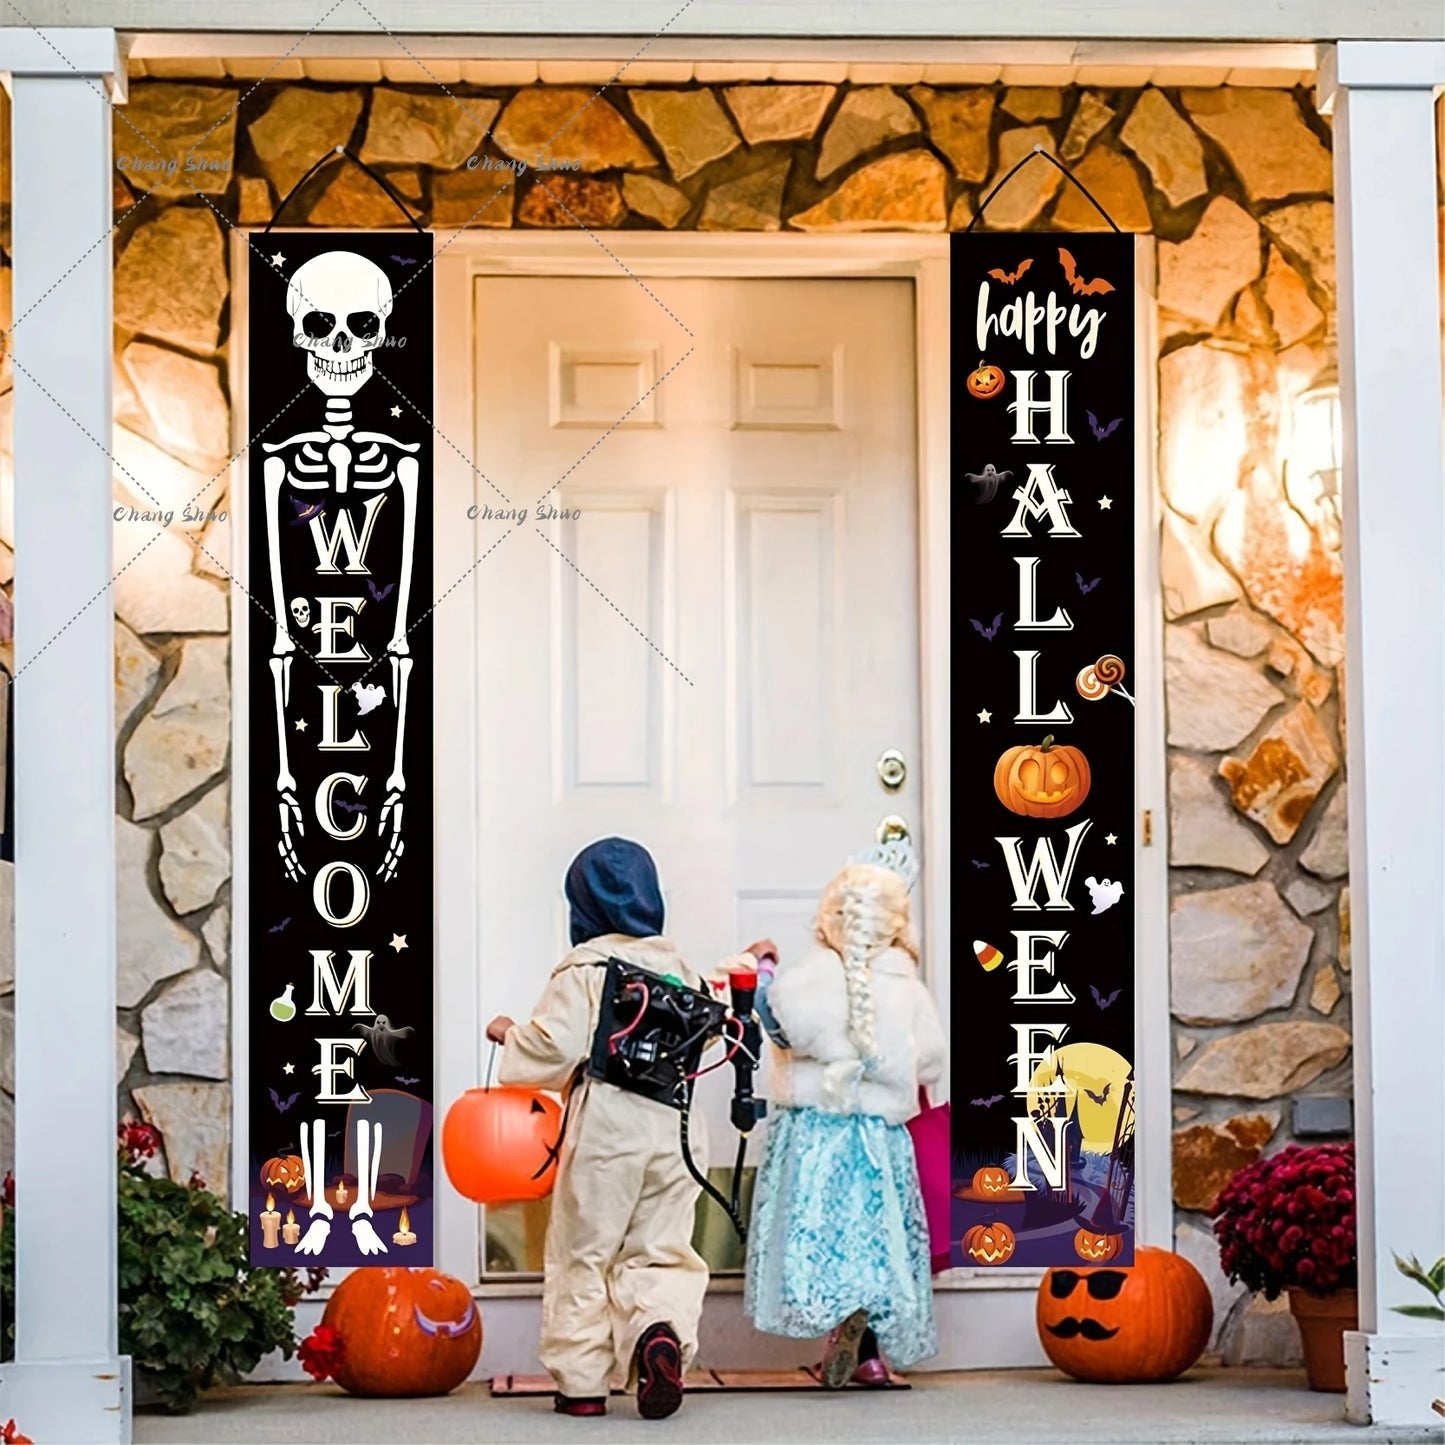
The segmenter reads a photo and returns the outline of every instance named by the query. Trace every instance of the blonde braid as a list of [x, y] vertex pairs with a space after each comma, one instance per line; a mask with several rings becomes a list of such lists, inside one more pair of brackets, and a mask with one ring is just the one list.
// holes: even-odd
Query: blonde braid
[[874, 905], [875, 892], [864, 881], [847, 879], [842, 886], [843, 947], [841, 951], [847, 994], [849, 1035], [863, 1062], [865, 1074], [873, 1072], [877, 1063], [876, 1019], [872, 996], [869, 965], [876, 948], [876, 911]]

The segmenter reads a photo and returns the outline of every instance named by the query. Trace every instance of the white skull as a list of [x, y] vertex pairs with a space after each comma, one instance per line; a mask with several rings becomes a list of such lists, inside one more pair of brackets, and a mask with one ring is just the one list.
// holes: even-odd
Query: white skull
[[287, 287], [287, 309], [293, 321], [293, 343], [309, 353], [307, 368], [311, 381], [327, 396], [352, 396], [372, 377], [372, 352], [385, 340], [385, 323], [393, 303], [392, 285], [383, 271], [371, 261], [353, 252], [333, 251], [312, 258], [297, 269]]
[[309, 599], [298, 597], [292, 600], [290, 604], [290, 610], [293, 617], [298, 626], [304, 629], [308, 626], [311, 613]]

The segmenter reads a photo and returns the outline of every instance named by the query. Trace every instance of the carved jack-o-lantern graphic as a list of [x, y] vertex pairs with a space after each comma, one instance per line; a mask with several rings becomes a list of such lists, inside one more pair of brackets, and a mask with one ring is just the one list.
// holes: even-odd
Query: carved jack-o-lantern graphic
[[1036, 1320], [1040, 1341], [1052, 1364], [1078, 1380], [1111, 1383], [1160, 1382], [1171, 1380], [1195, 1364], [1208, 1342], [1214, 1321], [1210, 1291], [1197, 1270], [1185, 1259], [1167, 1251], [1141, 1245], [1131, 1268], [1051, 1269], [1042, 1281], [1037, 1299]]
[[303, 1161], [298, 1155], [275, 1156], [265, 1161], [260, 1176], [262, 1185], [269, 1190], [280, 1188], [293, 1195], [303, 1189], [305, 1181]]
[[1077, 810], [1088, 796], [1091, 780], [1090, 766], [1084, 754], [1075, 747], [1055, 744], [1051, 734], [1041, 744], [1013, 747], [1003, 753], [995, 767], [994, 784], [997, 797], [1012, 813], [1035, 818], [1057, 818], [1066, 816]]
[[978, 366], [966, 379], [967, 390], [974, 396], [985, 400], [1001, 393], [1005, 383], [1005, 373], [999, 368], [981, 361]]
[[998, 1166], [985, 1166], [975, 1172], [972, 1182], [973, 1188], [977, 1193], [987, 1196], [999, 1196], [1007, 1193], [1009, 1189], [1009, 1178], [1006, 1170]]
[[996, 1222], [988, 1225], [975, 1225], [963, 1235], [961, 1246], [965, 1256], [976, 1265], [996, 1266], [1006, 1262], [1013, 1255], [1016, 1245], [1015, 1233], [1005, 1224]]
[[1091, 1264], [1101, 1264], [1116, 1258], [1123, 1248], [1123, 1236], [1097, 1232], [1082, 1227], [1076, 1234], [1074, 1241], [1075, 1250], [1079, 1258]]

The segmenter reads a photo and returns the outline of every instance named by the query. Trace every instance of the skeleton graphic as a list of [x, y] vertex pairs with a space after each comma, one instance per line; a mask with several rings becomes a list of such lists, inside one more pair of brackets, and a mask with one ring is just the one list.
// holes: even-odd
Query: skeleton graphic
[[[296, 1253], [320, 1255], [329, 1237], [335, 1211], [324, 1193], [327, 1174], [325, 1159], [325, 1120], [318, 1119], [312, 1124], [301, 1123], [300, 1145], [306, 1191], [311, 1201], [309, 1226], [296, 1247]], [[376, 1234], [372, 1220], [381, 1159], [383, 1136], [381, 1124], [357, 1120], [357, 1196], [349, 1212], [354, 1241], [362, 1254], [388, 1253], [386, 1246]]]
[[[406, 635], [414, 553], [419, 476], [418, 443], [405, 444], [383, 433], [354, 430], [350, 400], [373, 376], [373, 352], [384, 342], [394, 294], [386, 274], [370, 260], [349, 251], [330, 251], [301, 264], [289, 282], [286, 299], [295, 346], [307, 352], [307, 376], [327, 400], [323, 426], [265, 446], [263, 473], [270, 577], [276, 625], [271, 664], [275, 693], [279, 763], [277, 782], [280, 835], [278, 848], [286, 873], [295, 882], [303, 871], [291, 834], [304, 835], [302, 813], [288, 759], [286, 718], [294, 640], [285, 622], [287, 611], [281, 576], [281, 493], [284, 485], [302, 491], [327, 492], [335, 530], [327, 541], [324, 508], [309, 520], [320, 572], [367, 573], [361, 555], [376, 518], [395, 485], [403, 505], [402, 554], [394, 626], [385, 650], [390, 660], [392, 700], [397, 708], [395, 750], [377, 831], [390, 834], [379, 873], [388, 880], [394, 875], [404, 846], [401, 836], [407, 687], [412, 666]], [[299, 629], [316, 631], [308, 598], [294, 598], [288, 611]], [[367, 495], [360, 541], [348, 506], [352, 493]], [[340, 568], [336, 561], [344, 549], [350, 559]]]

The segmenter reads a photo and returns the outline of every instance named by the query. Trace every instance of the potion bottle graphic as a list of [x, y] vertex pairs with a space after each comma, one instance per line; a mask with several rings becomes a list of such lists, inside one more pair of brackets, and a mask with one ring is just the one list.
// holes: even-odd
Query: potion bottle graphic
[[294, 983], [288, 983], [281, 995], [271, 1001], [269, 1008], [270, 1013], [273, 1018], [283, 1022], [291, 1020], [298, 1011], [293, 1001]]

